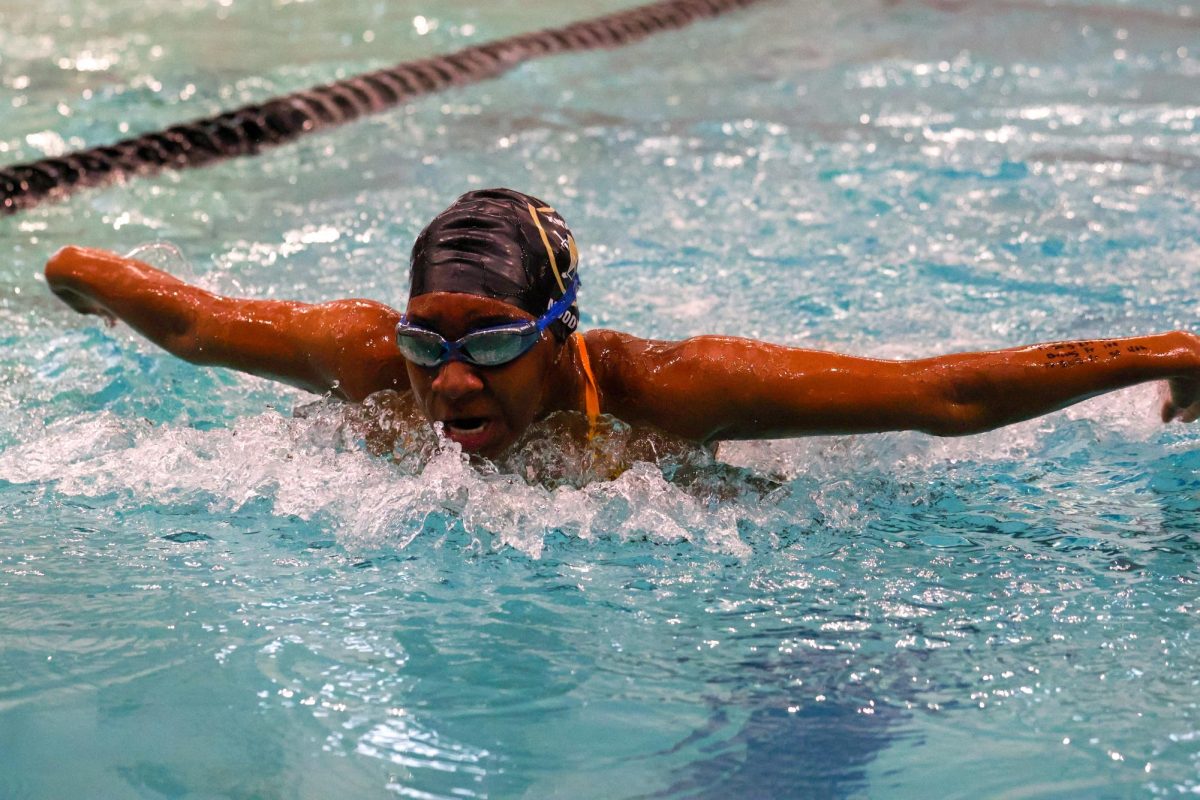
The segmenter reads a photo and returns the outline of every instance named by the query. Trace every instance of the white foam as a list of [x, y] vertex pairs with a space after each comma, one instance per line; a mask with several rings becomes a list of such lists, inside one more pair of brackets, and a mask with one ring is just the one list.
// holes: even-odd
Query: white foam
[[273, 514], [328, 520], [339, 542], [354, 550], [406, 546], [422, 533], [426, 519], [435, 514], [458, 525], [484, 549], [511, 547], [535, 557], [541, 553], [547, 535], [556, 532], [589, 540], [602, 537], [670, 542], [686, 541], [709, 550], [741, 555], [750, 551], [737, 535], [737, 521], [747, 510], [735, 503], [715, 506], [665, 479], [659, 467], [639, 462], [612, 481], [596, 481], [580, 487], [548, 486], [490, 468], [472, 466], [454, 443], [442, 442], [423, 461], [398, 463], [369, 454], [357, 438], [354, 411], [330, 402], [304, 418], [286, 417], [272, 411], [238, 420], [231, 428], [201, 430], [177, 424], [154, 425], [105, 413], [75, 417], [51, 426], [31, 441], [0, 451], [0, 479], [16, 483], [42, 483], [65, 495], [88, 497], [117, 495], [116, 507], [200, 502], [215, 513], [234, 511], [252, 502], [268, 501]]
[[[115, 496], [117, 508], [159, 504], [200, 503], [216, 514], [235, 511], [249, 504], [266, 502], [272, 513], [327, 524], [340, 543], [354, 551], [407, 546], [425, 531], [458, 526], [482, 551], [510, 547], [537, 558], [554, 532], [588, 541], [601, 538], [672, 543], [687, 542], [710, 551], [746, 556], [751, 550], [739, 535], [739, 522], [776, 529], [817, 517], [833, 529], [863, 524], [864, 480], [919, 479], [932, 465], [1027, 459], [1064, 420], [1093, 419], [1095, 431], [1144, 440], [1157, 432], [1155, 388], [1141, 387], [1091, 400], [1057, 417], [1034, 420], [976, 436], [945, 439], [910, 433], [723, 444], [718, 452], [723, 463], [750, 469], [749, 477], [721, 471], [730, 469], [686, 451], [701, 479], [668, 481], [669, 465], [634, 462], [622, 471], [596, 467], [585, 449], [539, 438], [499, 465], [472, 465], [455, 444], [436, 438], [423, 423], [403, 414], [388, 416], [386, 404], [365, 407], [322, 401], [299, 408], [295, 417], [270, 411], [237, 420], [231, 427], [201, 430], [182, 424], [153, 424], [104, 412], [65, 419], [0, 452], [0, 480], [44, 485], [66, 496]], [[367, 452], [365, 420], [402, 435], [402, 451], [388, 459]], [[620, 463], [628, 429], [615, 425], [605, 446], [615, 451], [605, 464]], [[777, 498], [809, 492], [793, 502]]]

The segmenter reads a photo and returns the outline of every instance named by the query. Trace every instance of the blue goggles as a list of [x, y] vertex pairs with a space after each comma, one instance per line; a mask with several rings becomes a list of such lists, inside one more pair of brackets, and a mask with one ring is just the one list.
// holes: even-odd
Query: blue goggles
[[438, 367], [452, 360], [460, 360], [474, 365], [488, 367], [501, 365], [512, 361], [529, 351], [537, 342], [547, 327], [564, 316], [575, 301], [579, 280], [576, 276], [562, 297], [535, 321], [524, 321], [484, 328], [470, 332], [452, 343], [437, 333], [409, 322], [404, 314], [396, 328], [397, 345], [401, 353], [408, 361], [423, 367]]

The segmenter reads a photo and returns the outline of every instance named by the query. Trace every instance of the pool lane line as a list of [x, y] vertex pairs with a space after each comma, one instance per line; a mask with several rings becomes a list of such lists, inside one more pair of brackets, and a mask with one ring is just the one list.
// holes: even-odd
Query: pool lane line
[[622, 47], [661, 32], [682, 28], [699, 19], [714, 17], [752, 4], [760, 0], [663, 0], [601, 17], [514, 36], [344, 79], [126, 139], [111, 145], [93, 147], [0, 169], [0, 214], [11, 214], [47, 200], [59, 200], [80, 188], [98, 186], [137, 175], [152, 174], [166, 168], [181, 169], [199, 166], [224, 158], [256, 154], [264, 148], [289, 142], [307, 133], [339, 125], [365, 115], [390, 109], [412, 98], [455, 86], [492, 79], [526, 62], [550, 55]]

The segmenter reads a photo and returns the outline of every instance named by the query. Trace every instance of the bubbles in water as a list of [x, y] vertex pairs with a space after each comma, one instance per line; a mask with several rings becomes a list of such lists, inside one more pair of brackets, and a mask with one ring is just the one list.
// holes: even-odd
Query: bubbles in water
[[72, 417], [55, 424], [36, 439], [0, 452], [0, 479], [14, 483], [44, 483], [63, 495], [93, 497], [116, 495], [117, 508], [201, 503], [211, 511], [234, 511], [252, 503], [268, 502], [273, 514], [327, 520], [341, 543], [352, 550], [404, 547], [426, 531], [459, 530], [484, 551], [510, 547], [535, 557], [541, 553], [548, 535], [693, 544], [712, 551], [743, 555], [750, 551], [737, 532], [739, 523], [773, 514], [771, 503], [753, 508], [781, 486], [772, 479], [715, 461], [707, 451], [659, 436], [638, 438], [620, 423], [611, 422], [593, 448], [579, 444], [561, 427], [572, 422], [552, 418], [530, 435], [529, 442], [495, 463], [470, 459], [394, 397], [381, 396], [359, 407], [327, 400], [300, 406], [292, 418], [270, 411], [237, 420], [230, 427], [207, 430], [121, 418], [110, 413]]
[[179, 273], [190, 266], [179, 247], [168, 241], [157, 241], [139, 244], [127, 253], [126, 257], [138, 260], [164, 270]]
[[485, 552], [509, 547], [536, 558], [550, 536], [689, 544], [714, 552], [745, 556], [765, 537], [812, 526], [829, 531], [861, 530], [893, 502], [928, 503], [932, 489], [924, 482], [955, 464], [1017, 463], [1041, 448], [1049, 457], [1068, 457], [1108, 430], [1143, 439], [1159, 429], [1144, 408], [1154, 391], [1147, 387], [1098, 399], [1070, 412], [1071, 433], [1046, 441], [1045, 422], [1037, 420], [979, 436], [948, 440], [907, 433], [765, 442], [728, 442], [711, 451], [664, 435], [636, 431], [617, 420], [605, 418], [594, 441], [587, 443], [581, 414], [557, 414], [535, 425], [518, 445], [496, 461], [469, 458], [428, 424], [405, 396], [383, 391], [358, 406], [325, 399], [299, 406], [290, 417], [271, 411], [234, 420], [229, 426], [200, 430], [183, 422], [158, 424], [105, 412], [67, 417], [29, 440], [0, 452], [0, 479], [14, 483], [41, 483], [67, 496], [114, 496], [117, 508], [198, 503], [219, 514], [264, 502], [273, 514], [321, 521], [351, 551], [404, 548], [420, 536], [464, 535], [469, 548]]
[[187, 258], [178, 246], [168, 241], [160, 240], [140, 244], [126, 253], [126, 257], [138, 260], [186, 281], [194, 283], [198, 277], [194, 265]]

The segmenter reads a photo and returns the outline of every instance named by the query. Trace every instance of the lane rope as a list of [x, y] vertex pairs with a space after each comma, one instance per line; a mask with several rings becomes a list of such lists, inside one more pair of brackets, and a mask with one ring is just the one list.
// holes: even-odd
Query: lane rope
[[256, 154], [265, 148], [289, 142], [308, 133], [349, 122], [361, 116], [390, 109], [414, 97], [456, 86], [492, 79], [528, 61], [561, 53], [617, 48], [655, 35], [748, 6], [760, 0], [664, 0], [604, 16], [476, 45], [448, 54], [412, 61], [245, 106], [213, 116], [186, 122], [117, 142], [0, 169], [0, 213], [12, 213], [47, 200], [63, 198], [78, 189], [97, 186], [166, 169], [182, 169], [200, 166], [219, 159]]

